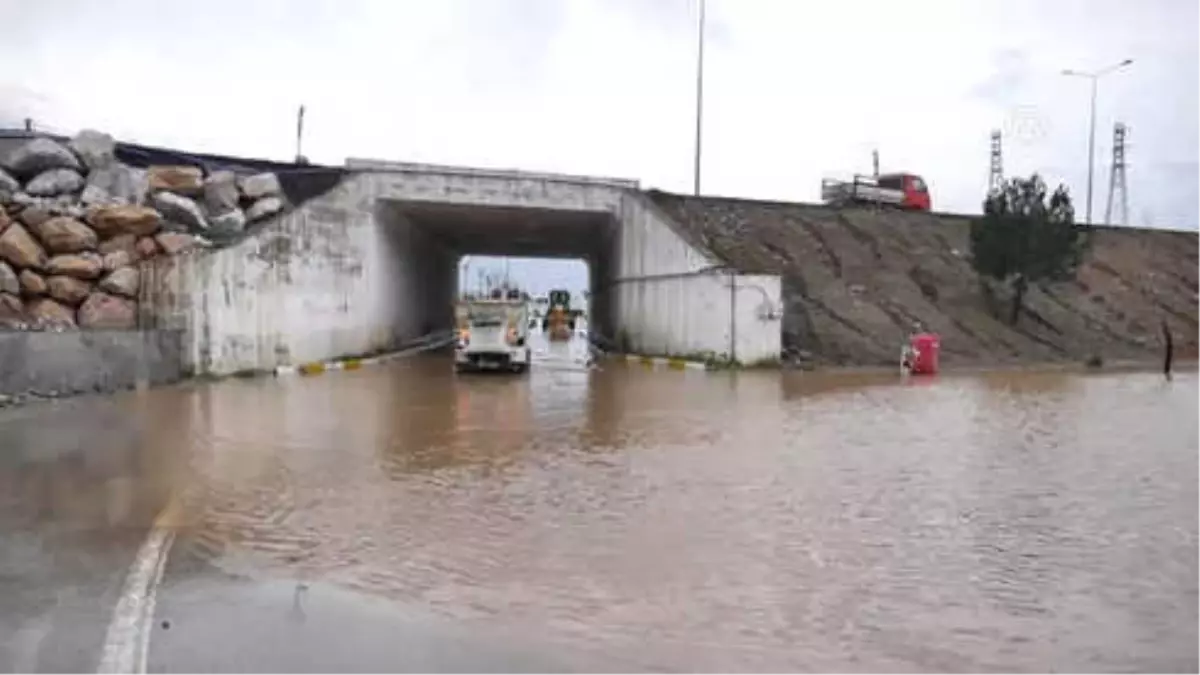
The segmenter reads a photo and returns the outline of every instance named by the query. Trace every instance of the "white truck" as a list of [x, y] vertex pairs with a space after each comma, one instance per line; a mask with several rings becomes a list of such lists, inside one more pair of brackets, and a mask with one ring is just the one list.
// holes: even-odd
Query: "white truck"
[[526, 373], [531, 361], [531, 348], [528, 342], [530, 326], [530, 303], [526, 300], [517, 298], [501, 299], [496, 298], [467, 300], [460, 302], [456, 308], [459, 334], [455, 349], [455, 372], [492, 370]]

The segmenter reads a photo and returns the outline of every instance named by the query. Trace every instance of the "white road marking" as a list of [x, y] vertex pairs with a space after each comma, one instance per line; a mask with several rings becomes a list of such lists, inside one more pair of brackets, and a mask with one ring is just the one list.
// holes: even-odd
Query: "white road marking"
[[168, 506], [160, 516], [141, 547], [127, 575], [105, 636], [100, 662], [97, 668], [97, 673], [146, 673], [150, 637], [152, 632], [157, 588], [161, 581], [167, 556], [174, 539], [174, 530], [162, 524], [173, 506]]

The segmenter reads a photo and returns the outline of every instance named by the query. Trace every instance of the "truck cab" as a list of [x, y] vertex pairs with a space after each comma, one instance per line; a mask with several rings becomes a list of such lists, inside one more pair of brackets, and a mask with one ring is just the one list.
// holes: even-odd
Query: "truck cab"
[[489, 370], [523, 373], [528, 370], [531, 360], [531, 349], [528, 343], [530, 316], [529, 302], [523, 298], [510, 296], [506, 298], [471, 300], [460, 302], [457, 311], [459, 335], [455, 348], [455, 368], [457, 372]]

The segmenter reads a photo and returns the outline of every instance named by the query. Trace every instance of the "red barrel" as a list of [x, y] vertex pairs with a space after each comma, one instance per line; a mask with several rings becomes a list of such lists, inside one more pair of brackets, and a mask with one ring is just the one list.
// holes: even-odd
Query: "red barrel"
[[937, 334], [927, 333], [922, 333], [911, 336], [910, 347], [912, 351], [912, 363], [910, 372], [914, 374], [929, 375], [936, 374], [938, 369], [940, 346], [940, 338]]

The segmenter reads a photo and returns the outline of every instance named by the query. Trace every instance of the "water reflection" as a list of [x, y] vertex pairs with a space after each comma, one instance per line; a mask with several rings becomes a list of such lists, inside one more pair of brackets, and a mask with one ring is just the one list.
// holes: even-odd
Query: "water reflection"
[[56, 402], [0, 412], [0, 521], [10, 528], [39, 528], [43, 533], [58, 532], [92, 533], [143, 529], [151, 522], [169, 493], [174, 470], [171, 456], [156, 451], [159, 435], [143, 425], [140, 413], [148, 408], [146, 398], [130, 395], [115, 400], [89, 399]]

